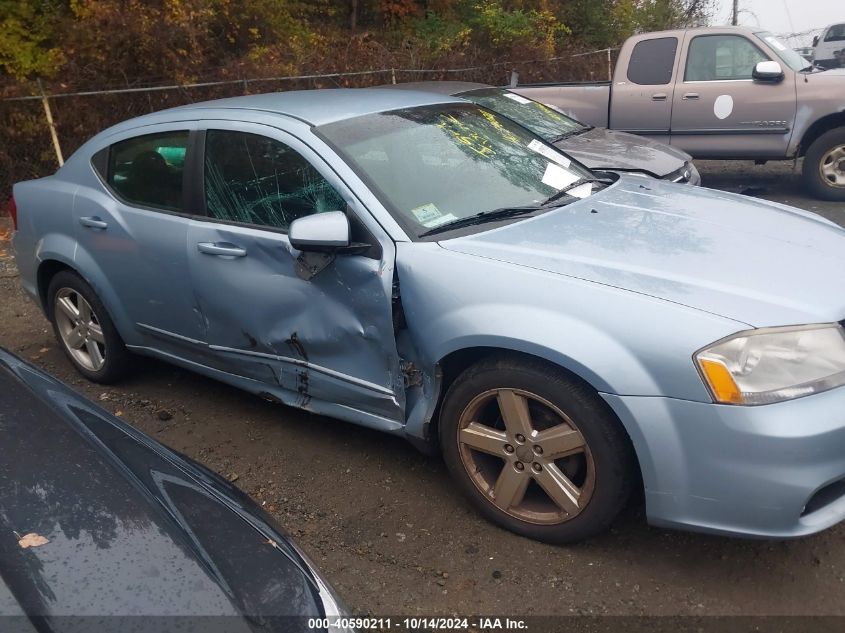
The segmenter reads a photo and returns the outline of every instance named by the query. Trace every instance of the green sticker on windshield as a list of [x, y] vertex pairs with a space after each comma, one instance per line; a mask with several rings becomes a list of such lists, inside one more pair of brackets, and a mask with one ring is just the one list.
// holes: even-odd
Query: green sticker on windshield
[[436, 227], [446, 222], [457, 219], [452, 213], [444, 214], [432, 203], [430, 203], [411, 209], [411, 212], [420, 224], [428, 228]]

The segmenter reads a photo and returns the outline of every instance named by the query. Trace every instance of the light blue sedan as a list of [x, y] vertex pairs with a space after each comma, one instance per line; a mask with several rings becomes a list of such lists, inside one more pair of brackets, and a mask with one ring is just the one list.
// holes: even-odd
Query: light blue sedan
[[462, 99], [419, 92], [371, 89], [297, 92], [251, 96], [186, 106], [137, 118], [103, 131], [78, 150], [54, 176], [15, 185], [15, 250], [24, 288], [44, 309], [66, 354], [82, 374], [99, 383], [117, 380], [131, 365], [132, 353], [155, 356], [273, 400], [406, 437], [426, 452], [440, 450], [458, 486], [485, 517], [519, 534], [550, 542], [577, 541], [607, 528], [636, 486], [643, 485], [648, 519], [652, 524], [739, 535], [791, 537], [817, 532], [845, 519], [845, 230], [809, 213], [763, 201], [646, 178], [593, 173], [514, 122]]

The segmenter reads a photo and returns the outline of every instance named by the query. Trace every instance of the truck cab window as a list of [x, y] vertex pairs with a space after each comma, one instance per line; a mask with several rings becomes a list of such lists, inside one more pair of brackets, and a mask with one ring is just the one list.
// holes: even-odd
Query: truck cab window
[[629, 63], [627, 74], [628, 80], [639, 85], [665, 85], [671, 83], [678, 43], [678, 39], [674, 37], [667, 37], [640, 41], [634, 46]]
[[745, 37], [734, 35], [697, 36], [689, 44], [684, 81], [718, 81], [751, 79], [754, 67], [759, 62], [769, 59], [762, 51]]
[[838, 25], [831, 26], [824, 38], [824, 42], [836, 42], [845, 41], [845, 24], [838, 24]]

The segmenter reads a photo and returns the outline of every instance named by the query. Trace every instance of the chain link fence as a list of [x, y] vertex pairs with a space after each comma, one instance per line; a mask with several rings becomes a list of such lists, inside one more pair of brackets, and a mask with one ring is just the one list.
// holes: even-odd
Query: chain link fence
[[509, 83], [516, 72], [521, 82], [609, 80], [617, 49], [603, 49], [548, 59], [498, 62], [472, 67], [434, 70], [385, 68], [373, 70], [264, 78], [247, 78], [180, 85], [171, 85], [65, 93], [48, 84], [39, 85], [42, 94], [0, 99], [0, 203], [4, 203], [15, 182], [46, 176], [55, 172], [61, 160], [71, 155], [79, 146], [96, 133], [118, 122], [148, 113], [190, 103], [249, 94], [302, 89], [349, 87], [363, 87], [422, 80], [461, 80], [503, 85]]

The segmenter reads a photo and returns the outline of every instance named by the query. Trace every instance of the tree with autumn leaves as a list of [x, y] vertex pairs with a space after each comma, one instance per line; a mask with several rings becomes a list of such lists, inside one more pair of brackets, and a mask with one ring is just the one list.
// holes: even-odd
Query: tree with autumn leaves
[[470, 61], [551, 56], [561, 51], [615, 46], [631, 33], [699, 22], [707, 17], [710, 0], [192, 0], [0, 0], [0, 89], [39, 78], [76, 89], [148, 85], [167, 81], [186, 82], [199, 79], [307, 72], [356, 70], [385, 66], [443, 67]]

